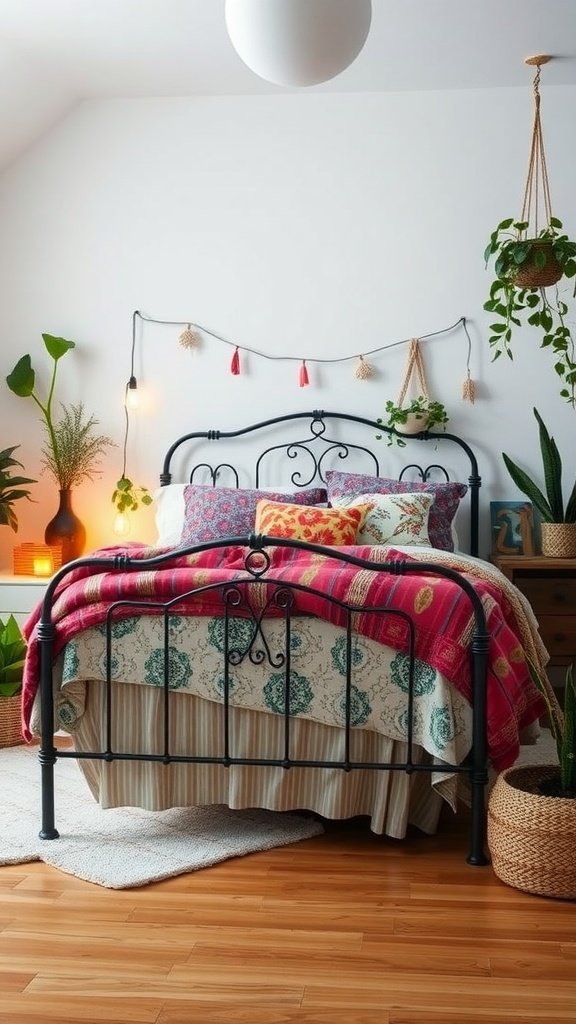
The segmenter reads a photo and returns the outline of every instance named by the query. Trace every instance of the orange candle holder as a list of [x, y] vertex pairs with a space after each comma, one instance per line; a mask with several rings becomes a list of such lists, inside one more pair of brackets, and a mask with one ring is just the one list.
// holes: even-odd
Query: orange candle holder
[[60, 545], [50, 545], [30, 542], [21, 544], [13, 549], [13, 569], [14, 575], [22, 575], [42, 577], [49, 577], [62, 565], [62, 550]]

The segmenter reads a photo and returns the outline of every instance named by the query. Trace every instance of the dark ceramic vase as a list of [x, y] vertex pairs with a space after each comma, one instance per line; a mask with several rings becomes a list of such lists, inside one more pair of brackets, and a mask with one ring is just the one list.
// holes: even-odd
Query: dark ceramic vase
[[62, 549], [62, 565], [81, 556], [84, 550], [86, 538], [86, 532], [82, 523], [72, 510], [71, 503], [71, 489], [66, 490], [60, 490], [60, 501], [58, 511], [54, 517], [48, 524], [45, 530], [45, 543], [51, 545], [60, 545]]

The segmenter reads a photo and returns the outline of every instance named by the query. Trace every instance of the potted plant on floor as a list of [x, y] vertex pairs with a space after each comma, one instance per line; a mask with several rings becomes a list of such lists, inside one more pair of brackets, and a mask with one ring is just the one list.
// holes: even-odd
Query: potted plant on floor
[[15, 533], [18, 529], [18, 519], [13, 507], [14, 503], [21, 498], [30, 498], [30, 491], [24, 486], [37, 481], [32, 479], [12, 474], [13, 468], [17, 466], [23, 468], [22, 464], [17, 460], [13, 458], [13, 454], [18, 446], [13, 446], [0, 451], [0, 525], [9, 525]]
[[562, 462], [556, 443], [549, 433], [538, 411], [534, 408], [534, 413], [539, 426], [539, 436], [546, 494], [538, 487], [534, 480], [504, 453], [502, 457], [512, 479], [518, 488], [531, 500], [541, 517], [542, 546], [542, 554], [549, 557], [576, 557], [576, 481], [573, 486], [568, 501], [564, 504], [562, 485]]
[[16, 620], [11, 614], [5, 622], [0, 619], [0, 748], [22, 744], [20, 699], [22, 684], [24, 663], [26, 652], [26, 643]]
[[408, 404], [399, 405], [390, 400], [386, 402], [385, 410], [388, 418], [379, 418], [377, 422], [382, 423], [394, 430], [395, 434], [388, 434], [388, 445], [396, 444], [404, 447], [406, 443], [400, 435], [414, 435], [441, 425], [444, 430], [449, 418], [443, 404], [421, 395], [412, 399]]
[[498, 778], [490, 795], [488, 809], [488, 842], [495, 874], [505, 883], [521, 890], [555, 898], [576, 899], [576, 689], [573, 666], [567, 670], [564, 697], [564, 712], [560, 710], [550, 686], [530, 666], [532, 677], [547, 701], [552, 733], [557, 743], [558, 765], [526, 765], [507, 769]]

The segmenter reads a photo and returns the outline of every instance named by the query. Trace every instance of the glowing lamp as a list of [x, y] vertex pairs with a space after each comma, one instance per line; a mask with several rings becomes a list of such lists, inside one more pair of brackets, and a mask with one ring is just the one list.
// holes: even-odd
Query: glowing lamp
[[139, 405], [139, 397], [136, 377], [132, 375], [128, 382], [126, 392], [126, 404], [129, 409], [136, 410]]
[[22, 575], [44, 577], [50, 576], [62, 565], [62, 551], [60, 545], [50, 545], [30, 542], [16, 546], [13, 550], [13, 569], [14, 575]]
[[113, 525], [113, 529], [115, 534], [120, 537], [125, 536], [129, 533], [130, 529], [129, 519], [127, 513], [123, 512], [119, 512], [115, 517]]

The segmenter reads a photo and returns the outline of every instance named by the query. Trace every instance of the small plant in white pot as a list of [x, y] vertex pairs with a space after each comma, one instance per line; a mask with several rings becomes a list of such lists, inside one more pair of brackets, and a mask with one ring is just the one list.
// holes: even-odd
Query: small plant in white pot
[[573, 485], [568, 501], [564, 504], [562, 484], [562, 462], [556, 443], [549, 433], [538, 411], [534, 408], [534, 413], [539, 426], [539, 436], [545, 486], [545, 495], [530, 476], [515, 463], [507, 454], [503, 453], [502, 457], [512, 479], [518, 488], [528, 497], [540, 514], [542, 535], [542, 554], [549, 557], [576, 557], [576, 481]]
[[427, 431], [437, 426], [441, 426], [444, 430], [449, 418], [443, 404], [420, 395], [405, 405], [397, 405], [391, 399], [386, 402], [385, 410], [387, 414], [387, 418], [379, 418], [378, 421], [396, 432], [388, 435], [388, 444], [391, 445], [395, 443], [399, 446], [405, 446], [405, 442], [400, 435], [413, 435]]

